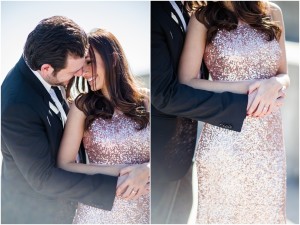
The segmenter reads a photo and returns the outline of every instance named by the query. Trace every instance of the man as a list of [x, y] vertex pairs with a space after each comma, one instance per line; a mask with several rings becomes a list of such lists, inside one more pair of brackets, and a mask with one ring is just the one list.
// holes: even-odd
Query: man
[[1, 104], [1, 147], [3, 158], [2, 168], [1, 207], [2, 223], [72, 223], [77, 201], [99, 208], [110, 210], [114, 200], [118, 178], [104, 175], [88, 175], [68, 172], [56, 167], [56, 160], [68, 108], [57, 86], [65, 86], [73, 76], [81, 76], [88, 43], [86, 34], [78, 25], [68, 18], [58, 16], [54, 16], [41, 21], [29, 35], [25, 44], [23, 56], [6, 77], [1, 88], [2, 99]]
[[[169, 219], [172, 218], [171, 206], [175, 200], [180, 181], [190, 168], [195, 148], [197, 129], [197, 120], [209, 123], [224, 128], [240, 132], [246, 115], [247, 104], [250, 105], [255, 97], [256, 93], [249, 94], [249, 103], [247, 95], [228, 93], [216, 93], [194, 89], [185, 85], [179, 84], [177, 72], [180, 57], [185, 37], [185, 32], [188, 22], [188, 15], [185, 8], [181, 4], [181, 2], [151, 2], [151, 101], [152, 105], [151, 112], [151, 169], [152, 167], [151, 176], [152, 187], [151, 194], [151, 205], [152, 223], [183, 223], [186, 221], [173, 221]], [[186, 218], [185, 211], [189, 211], [187, 206], [191, 207], [192, 201], [189, 205], [183, 205], [178, 211], [181, 213], [180, 218]], [[185, 189], [186, 192], [190, 191]]]

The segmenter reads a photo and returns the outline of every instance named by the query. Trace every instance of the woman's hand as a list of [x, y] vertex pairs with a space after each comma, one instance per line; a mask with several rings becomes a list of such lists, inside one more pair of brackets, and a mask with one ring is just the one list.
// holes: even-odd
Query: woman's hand
[[275, 106], [278, 106], [278, 104], [282, 104], [282, 99], [280, 100], [279, 98], [283, 98], [285, 97], [285, 93], [283, 92], [285, 88], [281, 83], [277, 81], [276, 77], [271, 77], [273, 78], [262, 80], [260, 80], [255, 82], [249, 86], [249, 100], [247, 110], [247, 114], [251, 116], [258, 117], [259, 117], [270, 114], [274, 109]]
[[140, 196], [148, 193], [150, 189], [149, 186], [150, 172], [150, 168], [149, 163], [146, 163], [142, 164], [132, 165], [121, 169], [120, 173], [120, 177], [124, 176], [125, 180], [121, 178], [119, 183], [118, 181], [117, 188], [117, 196], [119, 196], [123, 198], [128, 200], [135, 199], [139, 198]]

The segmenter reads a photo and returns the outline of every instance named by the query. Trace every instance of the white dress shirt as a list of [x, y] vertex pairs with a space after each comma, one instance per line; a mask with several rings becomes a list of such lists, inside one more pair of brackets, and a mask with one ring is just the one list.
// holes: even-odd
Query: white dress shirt
[[[56, 106], [60, 113], [63, 127], [67, 119], [67, 117], [62, 105], [59, 100], [55, 92], [51, 87], [51, 85], [47, 83], [37, 71], [35, 71], [31, 70], [40, 81], [43, 85], [50, 95]], [[61, 91], [60, 87], [58, 85], [59, 90]]]
[[186, 22], [182, 13], [175, 1], [169, 1], [172, 6], [176, 12], [180, 19], [183, 25], [184, 30], [186, 33], [186, 29], [187, 27]]

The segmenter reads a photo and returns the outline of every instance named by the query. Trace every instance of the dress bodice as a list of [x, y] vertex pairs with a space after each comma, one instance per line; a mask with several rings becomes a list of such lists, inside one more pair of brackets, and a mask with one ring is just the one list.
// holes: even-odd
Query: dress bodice
[[224, 30], [218, 31], [211, 43], [207, 45], [204, 54], [204, 60], [207, 66], [213, 80], [221, 80], [232, 81], [258, 79], [266, 79], [276, 75], [279, 66], [281, 51], [278, 41], [275, 39], [268, 41], [266, 35], [247, 24], [239, 24], [236, 29], [230, 31]]
[[[99, 118], [95, 119], [84, 133], [83, 142], [90, 163], [106, 165], [127, 164], [139, 164], [150, 161], [150, 130], [149, 126], [141, 130], [136, 130], [137, 124], [130, 118], [116, 111], [115, 112], [111, 119], [105, 119]], [[114, 201], [112, 210], [109, 211], [79, 203], [73, 223], [80, 224], [149, 224], [150, 212], [150, 193], [138, 197], [137, 199], [129, 200], [116, 196]]]
[[142, 130], [136, 130], [137, 124], [130, 118], [121, 113], [115, 113], [111, 119], [106, 119], [98, 118], [93, 121], [89, 128], [84, 134], [83, 141], [90, 163], [95, 163], [108, 165], [121, 164], [140, 164], [149, 161], [150, 155], [150, 135], [149, 126]]

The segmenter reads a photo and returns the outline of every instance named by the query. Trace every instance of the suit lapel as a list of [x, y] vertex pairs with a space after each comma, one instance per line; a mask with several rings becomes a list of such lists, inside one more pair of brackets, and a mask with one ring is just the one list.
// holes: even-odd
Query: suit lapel
[[185, 35], [184, 27], [181, 20], [179, 16], [172, 6], [170, 2], [165, 2], [164, 7], [167, 12], [172, 19], [172, 22], [173, 20], [175, 24], [176, 23], [178, 27], [181, 31], [184, 36], [185, 36]]
[[59, 110], [56, 106], [53, 100], [52, 101], [52, 97], [49, 101], [49, 98], [44, 96], [44, 101], [48, 106], [50, 109], [50, 114], [52, 114], [51, 111], [62, 121], [62, 117], [61, 114]]
[[42, 97], [45, 104], [47, 108], [51, 110], [50, 112], [54, 112], [52, 113], [55, 114], [59, 120], [62, 120], [61, 117], [60, 113], [54, 102], [51, 97], [47, 90], [45, 88], [35, 75], [32, 72], [25, 62], [23, 58], [24, 57], [21, 57], [18, 63], [18, 68], [19, 68], [21, 72], [30, 83], [31, 84], [30, 86]]

